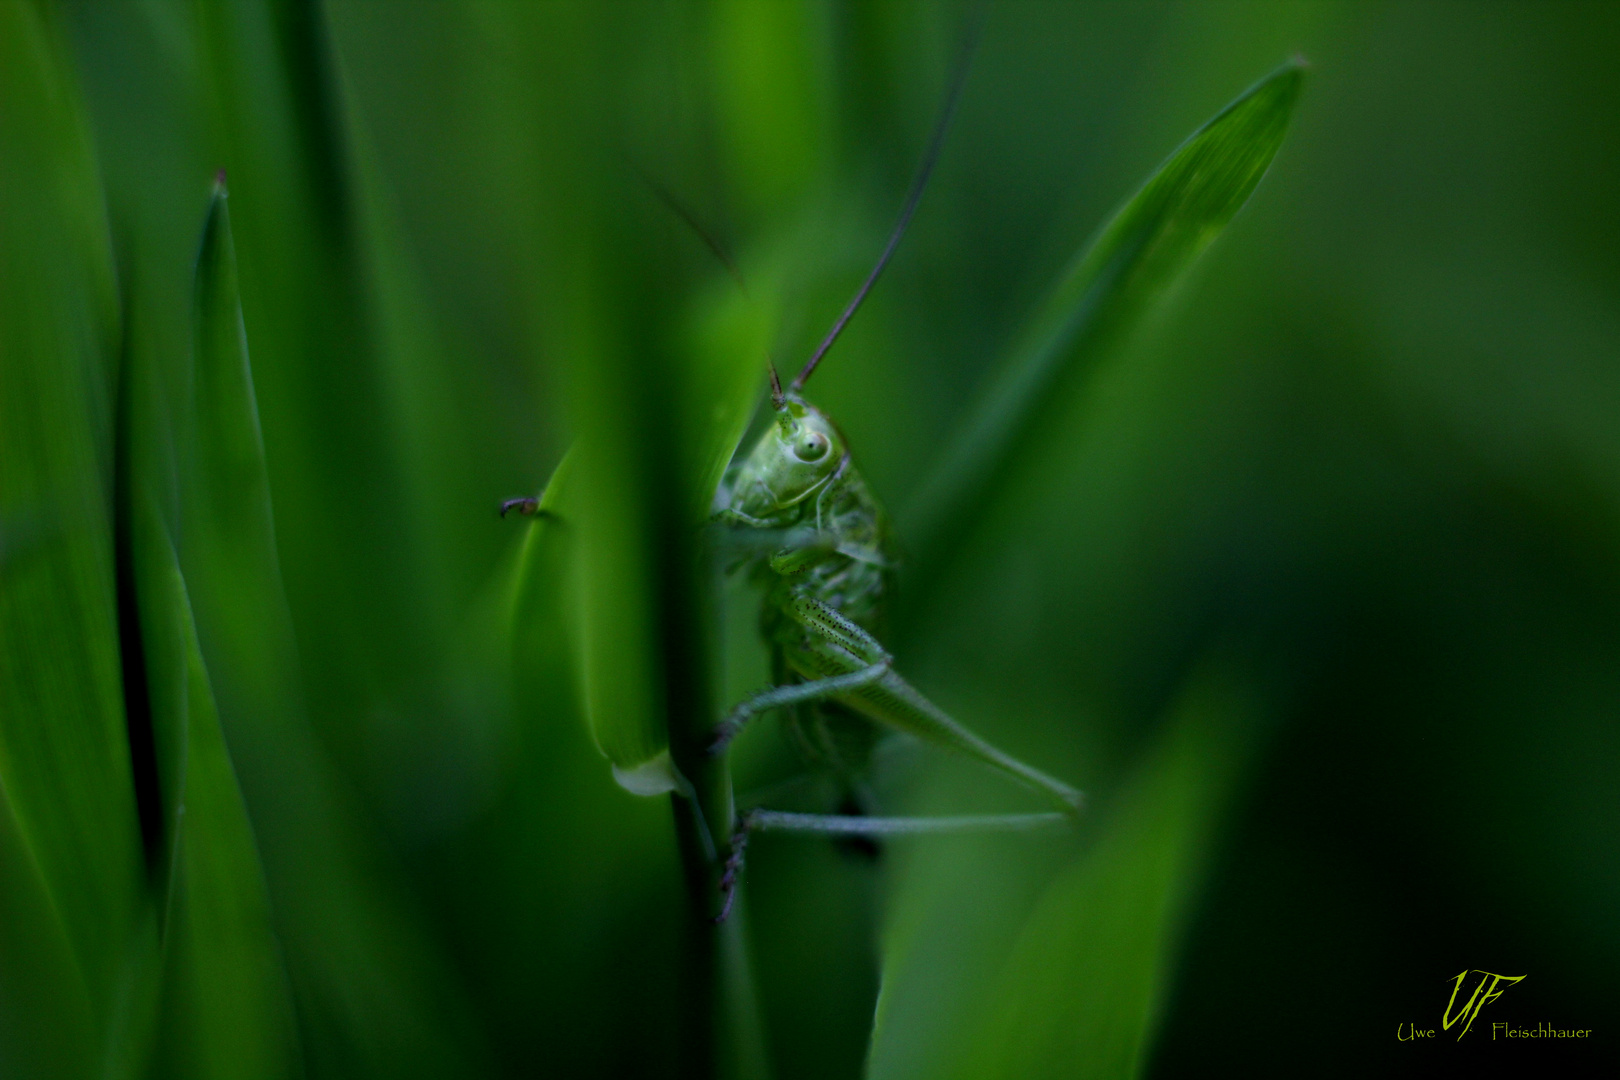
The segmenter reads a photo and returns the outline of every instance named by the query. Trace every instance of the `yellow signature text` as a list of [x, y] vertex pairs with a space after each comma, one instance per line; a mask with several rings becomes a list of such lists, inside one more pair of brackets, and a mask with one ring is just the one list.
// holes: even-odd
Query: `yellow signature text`
[[1455, 1025], [1461, 1023], [1462, 1029], [1457, 1037], [1459, 1041], [1466, 1035], [1483, 1007], [1501, 997], [1508, 987], [1524, 979], [1527, 976], [1505, 976], [1475, 969], [1472, 973], [1479, 976], [1470, 995], [1458, 1010], [1457, 1003], [1458, 996], [1471, 971], [1465, 970], [1455, 977], [1452, 994], [1442, 1018], [1444, 1030], [1448, 1031]]

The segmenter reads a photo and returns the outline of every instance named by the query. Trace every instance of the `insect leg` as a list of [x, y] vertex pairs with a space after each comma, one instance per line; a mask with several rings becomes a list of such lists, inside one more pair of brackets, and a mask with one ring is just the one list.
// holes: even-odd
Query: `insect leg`
[[[1078, 791], [999, 750], [955, 720], [908, 683], [887, 665], [877, 678], [850, 689], [838, 691], [838, 701], [876, 721], [984, 763], [1053, 798], [1072, 810], [1078, 810], [1082, 797]], [[875, 638], [835, 609], [813, 597], [802, 594], [794, 597], [787, 610], [816, 640], [796, 654], [814, 663], [819, 670], [857, 663], [873, 664], [889, 657]]]
[[1072, 816], [1064, 812], [928, 817], [872, 817], [861, 815], [826, 815], [754, 809], [745, 814], [748, 831], [778, 831], [821, 835], [875, 837], [884, 836], [1026, 831], [1067, 824], [1073, 821]]
[[845, 837], [872, 837], [1030, 831], [1069, 824], [1072, 816], [1059, 812], [1020, 814], [948, 816], [944, 817], [871, 817], [856, 815], [825, 815], [752, 809], [740, 815], [731, 842], [731, 849], [718, 885], [724, 899], [721, 911], [712, 919], [717, 924], [725, 921], [732, 910], [736, 889], [744, 864], [749, 835], [753, 831], [773, 831]]
[[914, 735], [936, 746], [974, 759], [1052, 798], [1072, 812], [1078, 811], [1082, 801], [1081, 793], [1068, 785], [1005, 753], [964, 726], [919, 692], [896, 672], [890, 670], [878, 681], [839, 698], [842, 703], [887, 726]]
[[772, 709], [820, 700], [876, 682], [889, 669], [890, 660], [886, 657], [880, 661], [849, 672], [799, 683], [774, 687], [755, 694], [736, 705], [721, 724], [717, 726], [715, 736], [709, 747], [709, 754], [718, 754], [736, 737], [751, 719]]
[[[789, 615], [820, 642], [836, 646], [834, 650], [819, 648], [814, 650], [822, 660], [833, 664], [850, 662], [862, 664], [892, 663], [892, 658], [874, 636], [827, 603], [802, 593], [793, 597], [788, 607]], [[841, 657], [840, 652], [848, 654], [848, 659]]]
[[739, 817], [730, 842], [730, 849], [718, 886], [724, 898], [721, 910], [712, 920], [716, 925], [728, 919], [734, 903], [737, 883], [744, 865], [749, 833], [752, 827], [752, 814], [746, 812]]
[[[762, 524], [756, 526], [750, 523], [756, 520], [732, 511], [724, 511], [713, 516], [709, 542], [718, 550], [729, 553], [753, 554], [791, 549], [808, 548], [818, 552], [827, 552], [839, 549], [839, 541], [836, 536], [806, 527], [780, 528]], [[736, 517], [722, 517], [722, 514], [732, 515]]]
[[709, 520], [721, 523], [753, 529], [773, 529], [772, 525], [768, 522], [731, 508], [727, 507], [714, 512]]

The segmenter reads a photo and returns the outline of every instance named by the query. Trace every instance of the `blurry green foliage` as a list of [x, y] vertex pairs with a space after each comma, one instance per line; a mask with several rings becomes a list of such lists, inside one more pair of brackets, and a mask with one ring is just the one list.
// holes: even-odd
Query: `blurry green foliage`
[[[685, 902], [668, 803], [626, 795], [606, 763], [656, 755], [663, 710], [694, 724], [765, 678], [746, 595], [706, 596], [678, 572], [716, 460], [746, 424], [767, 350], [791, 367], [816, 341], [876, 254], [937, 109], [963, 11], [933, 3], [146, 2], [0, 3], [0, 1075], [36, 1076], [672, 1075], [692, 1039], [680, 971]], [[769, 1065], [777, 1077], [1203, 1074], [1220, 1071], [1420, 1076], [1501, 1052], [1488, 1043], [1399, 1045], [1394, 1025], [1433, 1016], [1459, 967], [1524, 972], [1512, 1014], [1598, 1028], [1583, 1065], [1614, 1068], [1620, 841], [1620, 436], [1620, 141], [1619, 17], [1609, 4], [992, 4], [956, 125], [910, 237], [811, 388], [847, 433], [879, 497], [903, 508], [992, 395], [992, 371], [1090, 232], [1183, 138], [1281, 56], [1309, 55], [1313, 85], [1268, 180], [1145, 335], [1110, 343], [1047, 392], [1017, 465], [960, 506], [948, 559], [918, 543], [900, 664], [930, 696], [1007, 750], [1089, 790], [1094, 811], [1072, 835], [892, 842], [875, 858], [815, 840], [762, 837], [751, 850], [743, 911]], [[1023, 807], [971, 766], [901, 749], [883, 758], [878, 794], [899, 813]], [[496, 520], [500, 499], [538, 490], [576, 438], [589, 570], [555, 570], [570, 530]], [[792, 755], [762, 727], [733, 756], [741, 792], [790, 776]], [[737, 257], [748, 298], [637, 176], [672, 190]], [[1524, 1072], [1574, 1070], [1556, 1046], [1517, 1047]], [[228, 172], [232, 237], [212, 178]]]
[[3, 999], [13, 1010], [0, 1028], [0, 1059], [6, 1070], [75, 1076], [111, 1057], [92, 1035], [117, 1028], [130, 1007], [130, 974], [150, 944], [130, 747], [123, 720], [113, 536], [113, 441], [118, 313], [105, 213], [97, 193], [92, 154], [75, 87], [48, 28], [33, 6], [7, 5], [0, 16], [0, 272], [0, 543], [0, 718], [0, 785], [6, 804], [0, 823], [4, 858]]

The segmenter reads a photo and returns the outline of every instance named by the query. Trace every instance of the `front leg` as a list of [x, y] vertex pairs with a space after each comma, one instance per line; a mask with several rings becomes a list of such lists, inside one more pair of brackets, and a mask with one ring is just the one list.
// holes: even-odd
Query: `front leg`
[[767, 688], [737, 704], [717, 728], [708, 752], [716, 754], [723, 750], [751, 719], [772, 709], [830, 698], [875, 684], [891, 671], [892, 658], [872, 635], [831, 606], [804, 593], [794, 593], [783, 609], [806, 632], [802, 650], [814, 657], [814, 665], [823, 675], [800, 683]]
[[[780, 575], [787, 575], [842, 549], [838, 537], [804, 525], [780, 526], [728, 509], [714, 513], [704, 533], [704, 542], [715, 553], [728, 560], [748, 560], [767, 555], [771, 569]], [[865, 557], [865, 552], [857, 552], [850, 557]], [[726, 570], [735, 569], [736, 563], [731, 563]]]
[[724, 507], [714, 512], [710, 517], [711, 521], [744, 528], [765, 530], [775, 528], [774, 524], [729, 507]]
[[752, 695], [736, 705], [715, 730], [715, 737], [707, 749], [711, 755], [720, 753], [740, 733], [750, 720], [773, 709], [821, 700], [874, 683], [889, 670], [891, 661], [887, 657], [875, 663], [847, 672], [799, 683], [769, 688]]

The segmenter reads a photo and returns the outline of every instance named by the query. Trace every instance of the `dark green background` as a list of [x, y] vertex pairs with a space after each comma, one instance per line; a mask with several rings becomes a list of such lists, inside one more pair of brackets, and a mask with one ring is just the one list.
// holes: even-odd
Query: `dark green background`
[[[1156, 1075], [1428, 1075], [1447, 1064], [1510, 1064], [1519, 1076], [1615, 1065], [1620, 896], [1620, 10], [1609, 4], [1007, 3], [992, 4], [945, 155], [900, 254], [809, 390], [845, 430], [876, 493], [900, 513], [978, 393], [995, 356], [1091, 230], [1201, 121], [1294, 52], [1312, 64], [1291, 134], [1253, 200], [1146, 330], [1065, 392], [1064, 423], [1027, 462], [899, 640], [901, 668], [934, 698], [1011, 752], [1088, 789], [1103, 820], [1190, 678], [1212, 655], [1241, 678], [1257, 730], [1155, 981], [1159, 1028], [1143, 1070]], [[663, 1075], [675, 1068], [681, 895], [668, 804], [616, 789], [559, 672], [508, 660], [493, 617], [524, 526], [494, 517], [500, 499], [541, 488], [593, 391], [568, 313], [591, 305], [634, 348], [727, 294], [725, 273], [635, 177], [643, 170], [680, 195], [782, 307], [774, 353], [795, 367], [880, 249], [942, 98], [962, 11], [934, 4], [263, 3], [62, 2], [28, 6], [61, 87], [60, 125], [82, 108], [127, 334], [160, 354], [188, 349], [192, 263], [215, 169], [228, 167], [249, 344], [301, 681], [295, 735], [259, 738], [225, 707], [221, 719], [262, 855], [309, 1076]], [[952, 1045], [953, 995], [990, 977], [1016, 926], [1073, 840], [923, 841], [868, 859], [814, 840], [761, 838], [750, 855], [748, 913], [773, 1062], [780, 1078], [861, 1074], [885, 939], [914, 930], [932, 966], [899, 1025], [871, 1052], [874, 1077], [937, 1076]], [[1023, 807], [991, 777], [917, 751], [889, 782], [900, 807]], [[1452, 978], [1466, 967], [1524, 976], [1460, 1043], [1397, 1044], [1397, 1022], [1437, 1027]], [[1488, 1044], [1492, 1018], [1597, 1029], [1579, 1066], [1560, 1047]], [[742, 786], [781, 774], [788, 754], [766, 730], [740, 749]], [[954, 889], [966, 914], [920, 917], [918, 904]], [[757, 656], [730, 664], [733, 692], [758, 681]]]

